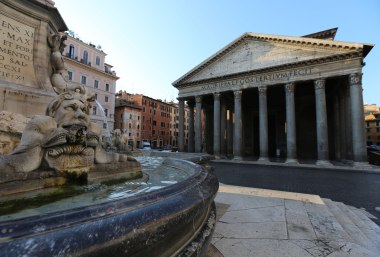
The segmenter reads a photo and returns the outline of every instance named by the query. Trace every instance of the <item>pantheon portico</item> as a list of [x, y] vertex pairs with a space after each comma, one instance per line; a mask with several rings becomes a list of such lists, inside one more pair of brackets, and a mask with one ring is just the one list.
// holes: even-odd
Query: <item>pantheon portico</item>
[[257, 161], [268, 161], [272, 158], [279, 157], [285, 159], [287, 163], [296, 163], [300, 160], [315, 160], [316, 164], [329, 165], [331, 160], [338, 160], [357, 164], [367, 162], [363, 111], [362, 76], [363, 60], [374, 46], [370, 44], [342, 42], [334, 40], [337, 28], [298, 37], [250, 33], [244, 34], [191, 70], [172, 84], [179, 90], [179, 147], [181, 152], [185, 149], [183, 127], [184, 104], [186, 100], [190, 110], [189, 133], [189, 144], [186, 148], [191, 152], [206, 152], [219, 156], [228, 156], [238, 159], [245, 157], [257, 157]]

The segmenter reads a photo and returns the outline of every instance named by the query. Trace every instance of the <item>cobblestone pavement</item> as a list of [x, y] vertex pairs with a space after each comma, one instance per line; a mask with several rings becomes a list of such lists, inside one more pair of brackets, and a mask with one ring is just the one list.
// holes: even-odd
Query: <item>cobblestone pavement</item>
[[284, 191], [319, 195], [320, 197], [327, 198], [360, 208], [364, 208], [378, 218], [373, 221], [380, 226], [380, 213], [374, 210], [376, 207], [380, 207], [380, 174], [360, 172], [354, 172], [350, 170], [338, 170], [316, 169], [300, 168], [281, 166], [271, 166], [252, 164], [245, 164], [210, 161], [208, 164], [214, 167], [215, 172], [218, 177], [220, 182], [224, 184]]

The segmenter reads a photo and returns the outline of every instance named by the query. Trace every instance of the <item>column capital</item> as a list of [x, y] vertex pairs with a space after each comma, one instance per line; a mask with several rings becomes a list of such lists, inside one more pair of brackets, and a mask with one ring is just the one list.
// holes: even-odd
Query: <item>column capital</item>
[[234, 93], [234, 98], [237, 99], [241, 99], [242, 94], [242, 90], [237, 90], [233, 91]]
[[214, 92], [216, 93], [213, 93], [214, 99], [220, 100], [220, 95], [222, 95], [218, 92]]
[[349, 74], [349, 80], [350, 86], [359, 85], [363, 84], [362, 83], [362, 73], [351, 73], [353, 74]]
[[186, 100], [184, 98], [180, 97], [179, 97], [176, 99], [180, 102], [184, 102]]
[[322, 89], [326, 88], [325, 87], [325, 79], [316, 79], [318, 80], [314, 80], [314, 86], [315, 90]]
[[285, 85], [286, 94], [287, 93], [294, 93], [295, 88], [295, 84], [293, 83], [289, 83]]
[[195, 97], [196, 103], [201, 103], [202, 99], [202, 96], [199, 95]]
[[260, 86], [259, 88], [258, 86], [258, 91], [260, 96], [262, 96], [266, 95], [267, 89], [267, 87], [265, 86]]

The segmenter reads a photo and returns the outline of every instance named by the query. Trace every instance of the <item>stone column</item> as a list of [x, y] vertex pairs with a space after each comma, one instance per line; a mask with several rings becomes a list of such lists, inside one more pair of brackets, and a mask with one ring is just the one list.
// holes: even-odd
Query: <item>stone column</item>
[[296, 136], [296, 131], [295, 108], [295, 104], [294, 93], [295, 87], [294, 83], [290, 83], [285, 85], [286, 97], [286, 126], [287, 148], [287, 158], [286, 163], [298, 163], [297, 159]]
[[188, 152], [194, 152], [194, 102], [192, 101], [188, 101], [189, 113], [189, 118], [188, 141]]
[[362, 162], [367, 162], [367, 157], [365, 136], [364, 115], [363, 108], [362, 85], [362, 74], [360, 73], [349, 74], [350, 91], [351, 109], [351, 116], [352, 138], [353, 160], [356, 164]]
[[326, 108], [325, 80], [326, 79], [319, 79], [314, 81], [315, 94], [316, 116], [317, 143], [318, 159], [316, 163], [318, 165], [332, 165], [329, 161], [328, 135], [327, 113]]
[[184, 114], [185, 116], [184, 107], [184, 99], [182, 98], [178, 98], [179, 104], [179, 128], [178, 145], [179, 151], [182, 152], [184, 151]]
[[233, 154], [233, 117], [232, 108], [230, 105], [228, 112], [228, 116], [226, 130], [226, 134], [227, 152], [227, 156]]
[[226, 135], [227, 122], [226, 103], [225, 99], [222, 99], [221, 106], [221, 135], [220, 139], [221, 145], [220, 150], [221, 148], [221, 155], [227, 155]]
[[262, 86], [258, 88], [259, 92], [259, 126], [260, 154], [259, 161], [268, 161], [268, 123], [267, 102], [267, 87]]
[[340, 127], [341, 125], [339, 121], [340, 120], [339, 105], [340, 103], [339, 92], [335, 92], [334, 101], [334, 137], [335, 155], [335, 159], [337, 160], [341, 160], [341, 147], [340, 134], [339, 136], [340, 131]]
[[220, 93], [214, 93], [214, 117], [213, 136], [213, 152], [215, 156], [220, 156], [220, 130], [221, 132], [220, 124], [220, 108]]
[[242, 122], [241, 105], [241, 101], [242, 91], [240, 90], [236, 90], [238, 91], [234, 91], [234, 121], [233, 142], [233, 151], [234, 159], [241, 159], [242, 153]]
[[202, 97], [200, 96], [198, 96], [194, 99], [196, 99], [196, 111], [195, 130], [195, 152], [199, 153], [201, 152], [202, 144], [202, 128], [201, 121], [202, 107], [202, 103], [201, 105]]

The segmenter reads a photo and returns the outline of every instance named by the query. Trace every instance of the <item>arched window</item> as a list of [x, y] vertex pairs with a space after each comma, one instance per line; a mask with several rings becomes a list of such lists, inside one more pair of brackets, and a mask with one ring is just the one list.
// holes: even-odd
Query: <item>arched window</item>
[[96, 65], [100, 65], [100, 57], [98, 55], [96, 58]]
[[83, 63], [86, 64], [88, 63], [88, 52], [85, 50], [83, 53]]
[[74, 49], [75, 51], [74, 45], [71, 44], [69, 48], [69, 58], [74, 59]]

